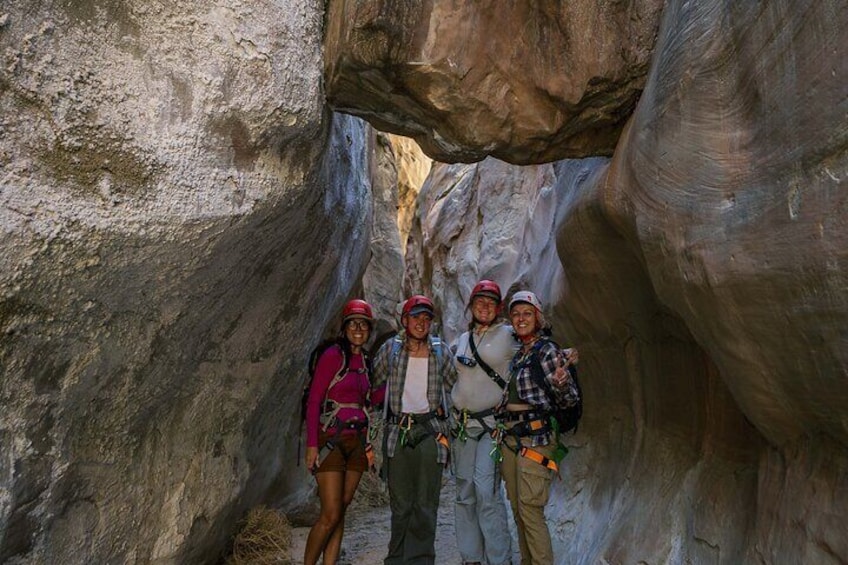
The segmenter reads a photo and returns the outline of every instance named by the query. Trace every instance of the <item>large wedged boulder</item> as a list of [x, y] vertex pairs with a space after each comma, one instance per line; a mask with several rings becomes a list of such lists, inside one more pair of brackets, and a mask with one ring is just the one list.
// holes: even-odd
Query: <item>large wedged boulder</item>
[[217, 563], [244, 510], [259, 502], [277, 502], [307, 485], [307, 473], [297, 467], [297, 402], [306, 355], [358, 281], [368, 257], [372, 208], [367, 162], [372, 149], [365, 122], [325, 111], [321, 86], [321, 9], [313, 2], [264, 2], [224, 7], [194, 1], [167, 5], [133, 1], [104, 3], [5, 1], [0, 9], [0, 349], [0, 557], [3, 563]]
[[328, 3], [325, 42], [327, 100], [336, 109], [363, 117], [378, 128], [415, 138], [428, 155], [442, 162], [475, 162], [489, 155], [511, 163], [530, 164], [565, 158], [610, 155], [644, 85], [663, 2], [658, 0], [541, 2], [530, 3], [489, 0], [483, 2], [419, 1], [402, 2], [333, 0]]

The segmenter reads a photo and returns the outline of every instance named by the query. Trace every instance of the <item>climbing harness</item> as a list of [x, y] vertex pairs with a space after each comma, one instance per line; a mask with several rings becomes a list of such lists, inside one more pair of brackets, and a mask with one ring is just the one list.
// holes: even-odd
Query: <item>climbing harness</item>
[[[531, 410], [514, 412], [507, 411], [499, 414], [498, 423], [492, 436], [495, 441], [495, 446], [489, 454], [498, 463], [503, 460], [502, 445], [514, 452], [517, 456], [524, 457], [554, 471], [558, 471], [558, 462], [521, 443], [522, 438], [546, 434], [552, 431], [546, 412]], [[506, 440], [507, 437], [513, 437], [516, 445], [513, 449]], [[512, 425], [507, 427], [506, 423], [516, 422]]]
[[[368, 408], [370, 404], [369, 392], [365, 391], [365, 401], [361, 403], [354, 402], [348, 403], [339, 402], [329, 397], [330, 390], [345, 378], [349, 373], [364, 374], [369, 382], [367, 366], [354, 370], [350, 369], [347, 357], [341, 348], [343, 359], [339, 370], [335, 373], [326, 390], [324, 398], [321, 404], [321, 413], [319, 417], [320, 432], [325, 433], [334, 428], [334, 433], [329, 436], [320, 447], [319, 454], [314, 468], [309, 471], [314, 473], [327, 456], [335, 447], [344, 432], [354, 430], [363, 444], [368, 462], [369, 469], [375, 470], [374, 454], [371, 442], [375, 430], [370, 426], [370, 416]], [[338, 421], [339, 411], [346, 408], [359, 409], [365, 414], [365, 419], [354, 418], [343, 422]], [[362, 306], [357, 303], [351, 307], [353, 314], [357, 314], [356, 309]], [[298, 466], [300, 458], [298, 453]]]
[[313, 474], [320, 466], [319, 462], [323, 462], [332, 450], [336, 448], [343, 434], [347, 431], [354, 431], [363, 446], [368, 463], [369, 470], [376, 471], [374, 452], [369, 435], [369, 425], [368, 420], [364, 421], [355, 418], [346, 422], [332, 426], [336, 432], [326, 439], [320, 447], [318, 460], [315, 466], [312, 470]]
[[519, 456], [527, 458], [555, 472], [558, 472], [558, 466], [555, 461], [528, 447], [522, 446], [517, 452]]
[[[477, 442], [483, 435], [492, 434], [493, 428], [486, 423], [485, 418], [496, 413], [495, 407], [476, 412], [472, 412], [466, 409], [458, 410], [454, 410], [456, 425], [451, 431], [452, 435], [460, 441], [466, 442], [469, 438]], [[482, 428], [480, 434], [475, 437], [469, 435], [468, 430], [468, 425], [469, 421], [477, 421]]]
[[429, 424], [431, 420], [435, 419], [444, 420], [446, 417], [443, 410], [440, 406], [438, 409], [422, 414], [414, 414], [406, 413], [399, 416], [390, 413], [386, 421], [391, 425], [398, 425], [400, 430], [399, 439], [400, 446], [414, 448], [429, 435], [435, 436], [437, 442], [445, 447], [449, 447], [449, 442], [446, 436], [442, 433], [434, 430]]
[[[441, 432], [434, 430], [429, 421], [435, 419], [444, 420], [448, 417], [445, 408], [446, 402], [442, 391], [441, 405], [435, 410], [421, 414], [412, 414], [406, 413], [399, 416], [392, 413], [390, 408], [389, 391], [388, 389], [384, 403], [384, 419], [388, 425], [398, 425], [400, 429], [399, 442], [401, 446], [414, 448], [429, 435], [433, 435], [437, 443], [449, 450], [449, 439]], [[404, 341], [399, 337], [394, 337], [392, 343], [392, 348], [388, 360], [389, 374], [393, 375], [397, 367], [397, 360]], [[437, 337], [429, 335], [429, 343], [435, 358], [437, 371], [441, 373], [442, 363], [442, 341]], [[421, 303], [428, 299], [422, 297]]]

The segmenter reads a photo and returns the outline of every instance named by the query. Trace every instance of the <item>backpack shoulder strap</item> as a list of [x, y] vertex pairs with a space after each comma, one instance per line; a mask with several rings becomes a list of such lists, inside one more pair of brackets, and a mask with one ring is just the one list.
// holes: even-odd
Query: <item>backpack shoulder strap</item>
[[385, 384], [386, 388], [385, 398], [383, 402], [383, 420], [387, 421], [391, 410], [389, 406], [390, 402], [390, 396], [389, 394], [391, 390], [390, 386], [397, 362], [400, 351], [403, 344], [399, 336], [397, 335], [391, 338], [391, 348], [387, 359], [388, 371]]
[[401, 339], [397, 336], [392, 338], [390, 354], [388, 360], [389, 372], [391, 375], [394, 371], [401, 348], [403, 344]]
[[437, 336], [430, 336], [430, 342], [436, 357], [439, 367], [437, 368], [441, 369], [442, 358], [443, 346], [441, 339]]
[[479, 365], [484, 371], [501, 389], [505, 389], [507, 385], [506, 381], [489, 365], [480, 357], [475, 343], [473, 337], [473, 330], [468, 332], [468, 337], [470, 348], [474, 357]]
[[332, 347], [338, 348], [342, 358], [342, 362], [338, 370], [329, 384], [325, 396], [325, 402], [330, 390], [343, 379], [346, 375], [349, 364], [349, 360], [344, 348], [337, 344]]
[[531, 377], [545, 392], [552, 404], [555, 399], [554, 392], [546, 377], [541, 363], [540, 352], [545, 342], [553, 343], [549, 338], [542, 337], [534, 347], [530, 359]]
[[[430, 343], [436, 358], [437, 368], [438, 374], [441, 375], [442, 370], [444, 367], [445, 360], [443, 357], [444, 352], [443, 343], [440, 337], [436, 336], [430, 336]], [[445, 415], [449, 413], [449, 404], [446, 391], [444, 386], [441, 386], [439, 392], [440, 400], [440, 404]]]

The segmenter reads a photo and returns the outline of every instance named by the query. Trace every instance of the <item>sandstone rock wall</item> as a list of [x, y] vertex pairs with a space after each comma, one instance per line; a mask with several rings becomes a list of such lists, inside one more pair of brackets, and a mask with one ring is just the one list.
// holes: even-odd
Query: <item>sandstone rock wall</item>
[[463, 331], [469, 320], [465, 307], [471, 287], [482, 277], [497, 281], [505, 292], [513, 284], [533, 289], [546, 299], [561, 296], [563, 273], [554, 240], [549, 236], [557, 226], [557, 211], [563, 199], [556, 189], [557, 179], [553, 165], [518, 167], [490, 158], [478, 164], [436, 164], [419, 194], [416, 222], [411, 233], [408, 257], [408, 284], [411, 289], [417, 288], [437, 298], [443, 315], [440, 320], [445, 338], [451, 340]]
[[295, 468], [297, 423], [292, 411], [306, 350], [332, 324], [343, 301], [356, 287], [372, 246], [397, 266], [391, 221], [370, 232], [374, 208], [391, 211], [395, 171], [387, 146], [355, 118], [332, 118], [323, 108], [322, 69], [336, 107], [417, 138], [430, 154], [451, 162], [494, 156], [516, 164], [615, 152], [609, 160], [565, 161], [520, 170], [491, 159], [476, 166], [435, 167], [409, 235], [405, 290], [431, 290], [446, 314], [445, 334], [458, 331], [469, 286], [480, 276], [525, 283], [542, 293], [560, 335], [581, 347], [587, 412], [553, 499], [551, 514], [561, 562], [828, 563], [848, 559], [845, 388], [848, 372], [846, 233], [845, 85], [848, 8], [841, 2], [577, 2], [524, 5], [430, 2], [329, 2], [326, 68], [321, 56], [322, 5], [303, 1], [212, 6], [194, 1], [168, 5], [136, 1], [47, 3], [10, 0], [0, 7], [0, 452], [0, 561], [14, 563], [215, 562], [244, 509], [263, 501], [300, 502], [307, 475]]
[[306, 472], [296, 469], [297, 399], [306, 352], [339, 309], [367, 262], [371, 217], [368, 129], [361, 121], [325, 112], [321, 87], [321, 6], [314, 2], [202, 3], [10, 1], [0, 6], [0, 373], [0, 561], [7, 563], [194, 563], [218, 561], [244, 510], [260, 502], [279, 501], [306, 485]]
[[400, 248], [404, 251], [407, 247], [407, 242], [417, 208], [416, 202], [419, 193], [432, 168], [433, 162], [411, 138], [388, 134], [388, 138], [394, 151], [398, 170], [397, 201], [397, 223], [400, 235]]
[[[520, 264], [534, 271], [559, 333], [580, 346], [587, 415], [580, 432], [569, 441], [572, 447], [549, 511], [561, 563], [841, 563], [848, 559], [846, 421], [848, 369], [848, 275], [843, 267], [848, 251], [846, 172], [845, 86], [848, 8], [837, 2], [814, 2], [802, 6], [785, 2], [743, 3], [667, 1], [645, 91], [610, 161], [564, 162], [519, 170], [491, 161], [472, 166], [436, 167], [421, 197], [422, 254], [414, 274], [422, 281], [430, 280], [445, 313], [461, 310], [475, 277], [491, 274], [502, 284], [522, 278]], [[517, 210], [531, 211], [542, 184], [554, 193], [536, 224], [551, 226], [527, 243], [528, 224], [521, 222], [494, 232], [485, 210], [470, 218], [485, 194], [507, 207], [506, 189], [522, 195]], [[563, 279], [547, 292], [543, 283], [560, 278], [558, 266], [547, 266], [544, 251], [523, 258], [523, 249], [541, 249], [555, 238]], [[516, 246], [500, 257], [494, 240], [511, 240]], [[447, 334], [465, 321], [448, 317]], [[441, 108], [462, 115], [463, 104]], [[536, 182], [542, 169], [551, 180]]]
[[372, 158], [372, 181], [375, 206], [371, 245], [371, 254], [363, 280], [364, 297], [372, 304], [377, 321], [375, 335], [380, 336], [399, 329], [398, 306], [405, 298], [402, 286], [405, 267], [405, 250], [415, 211], [416, 197], [430, 169], [431, 161], [411, 139], [384, 133], [377, 133]]

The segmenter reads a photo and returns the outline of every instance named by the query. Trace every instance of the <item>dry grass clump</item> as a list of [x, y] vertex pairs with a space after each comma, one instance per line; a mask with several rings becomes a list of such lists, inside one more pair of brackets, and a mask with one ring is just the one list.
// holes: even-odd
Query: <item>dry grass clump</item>
[[231, 557], [227, 561], [227, 565], [293, 565], [289, 555], [291, 544], [291, 527], [286, 517], [280, 512], [260, 506], [250, 510], [244, 521], [244, 525], [233, 541], [233, 549]]
[[354, 497], [355, 502], [370, 507], [381, 507], [389, 504], [388, 490], [384, 480], [380, 478], [378, 474], [368, 471], [363, 474]]

